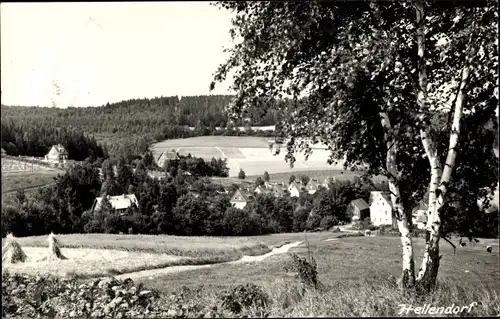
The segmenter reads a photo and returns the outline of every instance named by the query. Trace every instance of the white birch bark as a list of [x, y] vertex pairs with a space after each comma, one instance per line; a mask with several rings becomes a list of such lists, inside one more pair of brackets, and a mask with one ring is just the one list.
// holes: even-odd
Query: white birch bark
[[403, 289], [413, 287], [415, 283], [415, 274], [412, 241], [408, 221], [408, 217], [402, 203], [399, 186], [397, 180], [399, 175], [396, 158], [398, 147], [397, 142], [390, 138], [388, 133], [392, 127], [387, 113], [381, 112], [379, 114], [382, 126], [385, 132], [384, 137], [387, 147], [386, 164], [386, 168], [389, 174], [389, 187], [391, 195], [391, 201], [397, 220], [398, 229], [401, 233], [402, 255], [402, 274], [401, 283]]

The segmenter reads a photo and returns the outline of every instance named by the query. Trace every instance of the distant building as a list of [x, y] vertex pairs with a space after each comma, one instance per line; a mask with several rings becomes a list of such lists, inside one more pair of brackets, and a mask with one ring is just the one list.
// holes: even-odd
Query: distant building
[[68, 159], [68, 153], [64, 147], [60, 144], [56, 145], [54, 144], [46, 156], [45, 154], [44, 160], [48, 162], [59, 163], [65, 163]]
[[2, 157], [6, 155], [7, 155], [5, 150], [2, 148], [1, 149], [1, 155]]
[[392, 204], [389, 193], [378, 191], [372, 191], [370, 194], [370, 201], [369, 199], [370, 207], [370, 218], [372, 223], [376, 226], [385, 225], [389, 225], [396, 226], [396, 219], [394, 215]]
[[259, 185], [259, 186], [256, 187], [254, 191], [257, 194], [265, 194], [269, 191], [268, 190]]
[[157, 165], [161, 168], [163, 168], [166, 160], [179, 160], [179, 156], [178, 155], [175, 151], [171, 150], [173, 151], [162, 152], [155, 160]]
[[275, 197], [284, 197], [286, 192], [286, 188], [285, 188], [281, 185], [277, 185], [273, 188], [272, 192]]
[[299, 197], [302, 190], [302, 188], [299, 184], [294, 181], [288, 186], [288, 192], [289, 192], [291, 197]]
[[265, 181], [264, 183], [264, 187], [269, 190], [271, 190], [275, 187], [276, 183], [268, 182], [270, 181]]
[[413, 225], [417, 227], [419, 229], [425, 229], [427, 221], [427, 218], [426, 211], [417, 211], [417, 213], [416, 214], [412, 216], [412, 221]]
[[356, 199], [354, 200], [353, 200], [348, 204], [346, 212], [346, 216], [352, 220], [353, 221], [363, 220], [368, 217], [370, 217], [370, 207], [366, 201], [362, 199]]
[[331, 184], [333, 183], [334, 185], [335, 181], [335, 177], [326, 177], [322, 183], [321, 186], [322, 186], [327, 189], [329, 189]]
[[253, 195], [247, 191], [243, 190], [237, 190], [233, 196], [230, 201], [231, 205], [239, 209], [243, 209], [249, 202], [252, 198], [253, 200]]
[[[107, 197], [112, 207], [116, 210], [123, 210], [128, 208], [134, 206], [138, 207], [138, 201], [135, 195], [133, 194], [122, 194], [124, 195], [110, 196], [108, 195]], [[92, 207], [92, 211], [96, 211], [100, 210], [102, 203], [102, 201], [104, 197], [97, 197], [94, 202], [93, 206]]]
[[314, 194], [317, 190], [318, 192], [319, 187], [318, 183], [314, 180], [312, 179], [307, 183], [306, 188], [306, 189], [309, 194]]
[[412, 211], [412, 224], [418, 228], [420, 229], [424, 229], [426, 225], [427, 219], [427, 213], [428, 205], [423, 201], [421, 201], [419, 205]]

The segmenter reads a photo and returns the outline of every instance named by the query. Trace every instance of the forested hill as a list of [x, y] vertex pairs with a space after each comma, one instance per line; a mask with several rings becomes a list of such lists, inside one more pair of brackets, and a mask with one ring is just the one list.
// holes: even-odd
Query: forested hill
[[[77, 107], [61, 108], [2, 106], [1, 119], [2, 123], [11, 119], [18, 123], [42, 123], [55, 127], [76, 126], [89, 133], [115, 133], [120, 132], [133, 134], [148, 133], [152, 130], [161, 130], [164, 125], [196, 126], [203, 125], [207, 127], [216, 126], [224, 127], [227, 123], [227, 118], [224, 114], [224, 107], [231, 101], [231, 96], [225, 95], [204, 96], [168, 97], [158, 97], [150, 99], [133, 99], [110, 104], [100, 107]], [[273, 125], [277, 122], [272, 113], [262, 118], [255, 116], [252, 122], [252, 126], [264, 126]]]
[[[133, 149], [138, 152], [144, 151], [148, 144], [155, 140], [212, 134], [216, 127], [225, 127], [227, 123], [227, 117], [224, 113], [224, 108], [230, 102], [232, 97], [227, 95], [209, 95], [211, 96], [159, 97], [148, 99], [133, 99], [105, 105], [100, 107], [73, 107], [65, 108], [5, 106], [1, 105], [1, 114], [2, 132], [8, 134], [2, 134], [2, 148], [10, 143], [9, 150], [17, 149], [14, 153], [22, 155], [38, 155], [44, 152], [49, 145], [36, 145], [37, 141], [25, 140], [30, 136], [37, 136], [42, 130], [76, 130], [95, 137], [99, 141], [106, 141], [110, 151], [119, 147]], [[257, 116], [254, 110], [250, 110], [253, 126], [263, 126], [274, 125], [277, 121], [275, 114], [271, 113], [263, 117]], [[185, 126], [196, 127], [195, 131], [188, 130]], [[35, 148], [41, 151], [34, 152]]]

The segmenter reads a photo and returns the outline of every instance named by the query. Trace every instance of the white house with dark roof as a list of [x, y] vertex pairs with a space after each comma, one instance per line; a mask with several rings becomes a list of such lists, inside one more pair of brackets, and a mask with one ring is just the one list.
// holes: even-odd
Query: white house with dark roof
[[315, 180], [311, 179], [310, 179], [306, 186], [306, 189], [309, 194], [313, 194], [318, 191], [319, 187], [319, 185]]
[[[138, 201], [135, 195], [133, 194], [125, 194], [121, 195], [113, 196], [107, 195], [108, 200], [113, 208], [116, 210], [123, 210], [132, 207], [134, 204], [137, 208], [138, 206]], [[102, 202], [104, 197], [97, 197], [94, 202], [94, 203], [92, 207], [92, 211], [97, 211], [101, 208]]]
[[165, 163], [166, 160], [179, 160], [179, 158], [178, 154], [174, 151], [173, 150], [171, 151], [163, 152], [155, 159], [156, 163], [159, 167], [163, 167]]
[[231, 205], [239, 209], [243, 209], [253, 197], [254, 196], [250, 193], [244, 190], [237, 190], [232, 197], [230, 201]]
[[65, 163], [68, 159], [68, 153], [66, 149], [60, 144], [56, 145], [53, 145], [52, 147], [44, 158], [44, 160], [48, 162], [59, 163]]
[[370, 208], [370, 219], [374, 226], [388, 225], [396, 226], [396, 219], [394, 215], [393, 210], [392, 204], [389, 193], [380, 191], [372, 191], [370, 194], [370, 198], [369, 202]]
[[259, 194], [264, 194], [268, 193], [268, 190], [263, 187], [259, 185], [259, 186], [256, 187], [254, 191], [254, 193]]
[[299, 184], [294, 181], [288, 186], [288, 192], [289, 192], [291, 197], [299, 197], [302, 190], [302, 188]]

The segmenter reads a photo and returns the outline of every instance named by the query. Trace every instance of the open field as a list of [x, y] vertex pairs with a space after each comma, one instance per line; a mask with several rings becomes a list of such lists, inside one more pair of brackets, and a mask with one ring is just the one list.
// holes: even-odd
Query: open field
[[229, 176], [233, 177], [238, 175], [240, 169], [243, 169], [248, 176], [253, 175], [260, 175], [266, 170], [270, 173], [290, 172], [312, 170], [343, 170], [342, 163], [335, 165], [329, 165], [327, 161], [329, 154], [324, 145], [316, 145], [310, 157], [306, 160], [303, 154], [296, 154], [296, 161], [292, 169], [285, 160], [286, 150], [281, 150], [279, 154], [274, 155], [269, 148], [268, 140], [272, 140], [275, 138], [255, 137], [221, 136], [203, 136], [190, 138], [166, 140], [152, 145], [151, 149], [155, 157], [159, 156], [162, 152], [174, 150], [183, 155], [191, 154], [192, 156], [204, 158], [209, 160], [213, 157], [218, 158], [224, 158], [228, 160]]
[[[445, 243], [441, 243], [441, 264], [439, 277], [440, 285], [437, 291], [424, 299], [416, 300], [401, 295], [396, 288], [394, 276], [399, 276], [401, 269], [401, 258], [400, 239], [396, 237], [351, 237], [330, 241], [320, 238], [309, 237], [310, 248], [318, 265], [319, 279], [323, 286], [321, 291], [307, 291], [301, 299], [299, 280], [286, 271], [285, 266], [290, 266], [291, 258], [285, 255], [276, 255], [258, 263], [226, 265], [216, 265], [198, 270], [175, 273], [167, 276], [141, 280], [145, 285], [159, 290], [168, 296], [182, 287], [187, 287], [192, 293], [193, 302], [208, 306], [218, 303], [218, 297], [223, 291], [240, 284], [257, 284], [271, 297], [270, 317], [364, 316], [397, 316], [400, 309], [399, 305], [411, 303], [415, 307], [429, 303], [434, 307], [467, 306], [474, 302], [478, 303], [470, 315], [498, 315], [500, 311], [500, 275], [498, 267], [498, 245], [494, 246], [493, 254], [489, 255], [484, 249], [484, 243], [475, 247], [459, 248], [455, 257], [450, 246]], [[416, 267], [420, 265], [422, 251], [424, 247], [424, 239], [414, 239]], [[300, 256], [307, 257], [307, 248], [302, 245], [291, 250]]]
[[[87, 278], [112, 275], [183, 265], [204, 265], [237, 260], [243, 256], [249, 256], [262, 255], [271, 251], [271, 247], [290, 242], [304, 236], [300, 234], [285, 234], [251, 237], [191, 237], [160, 235], [121, 235], [99, 234], [74, 234], [57, 236], [61, 244], [61, 252], [69, 259], [52, 262], [39, 261], [48, 253], [47, 236], [40, 236], [16, 238], [29, 258], [28, 262], [8, 265], [4, 265], [4, 269], [12, 273], [41, 274], [50, 274], [58, 276], [75, 276], [81, 278]], [[321, 238], [331, 234], [312, 234], [313, 238]], [[1, 238], [3, 247], [5, 238]]]
[[2, 172], [1, 180], [1, 184], [2, 194], [13, 192], [19, 189], [30, 189], [35, 188], [52, 183], [54, 182], [54, 178], [60, 173], [54, 170], [53, 171], [45, 170], [38, 170], [40, 171], [22, 172]]
[[[402, 304], [411, 304], [415, 307], [430, 304], [435, 307], [468, 306], [473, 302], [478, 302], [469, 315], [478, 316], [498, 315], [500, 311], [500, 272], [498, 268], [498, 239], [483, 239], [474, 246], [458, 247], [456, 255], [448, 244], [443, 242], [440, 248], [442, 257], [437, 291], [420, 299], [403, 295], [398, 291], [395, 280], [401, 270], [400, 238], [379, 236], [338, 238], [338, 233], [322, 232], [314, 233], [277, 234], [251, 237], [187, 237], [169, 236], [78, 234], [57, 236], [63, 246], [62, 252], [70, 259], [53, 262], [31, 262], [5, 266], [10, 272], [15, 271], [32, 274], [71, 275], [82, 278], [97, 276], [122, 274], [119, 278], [127, 278], [126, 273], [146, 269], [156, 269], [168, 266], [205, 264], [203, 267], [165, 274], [154, 270], [155, 278], [133, 276], [136, 283], [143, 283], [147, 289], [156, 289], [167, 299], [183, 290], [184, 303], [196, 304], [207, 310], [220, 303], [220, 297], [223, 292], [241, 284], [257, 284], [271, 298], [271, 304], [265, 310], [270, 317], [371, 316], [397, 316]], [[268, 251], [271, 247], [306, 240], [317, 263], [320, 286], [319, 290], [304, 289], [294, 270], [287, 270], [291, 265], [291, 258], [286, 254], [278, 254], [262, 260], [249, 258], [237, 263], [214, 264], [214, 259], [199, 261], [203, 257], [250, 255], [251, 251], [260, 255]], [[18, 238], [28, 256], [35, 260], [44, 256], [46, 236]], [[424, 244], [423, 238], [414, 238], [415, 260], [418, 268]], [[290, 251], [307, 258], [309, 251], [303, 243]], [[493, 245], [493, 251], [491, 255], [485, 251], [485, 245]]]

